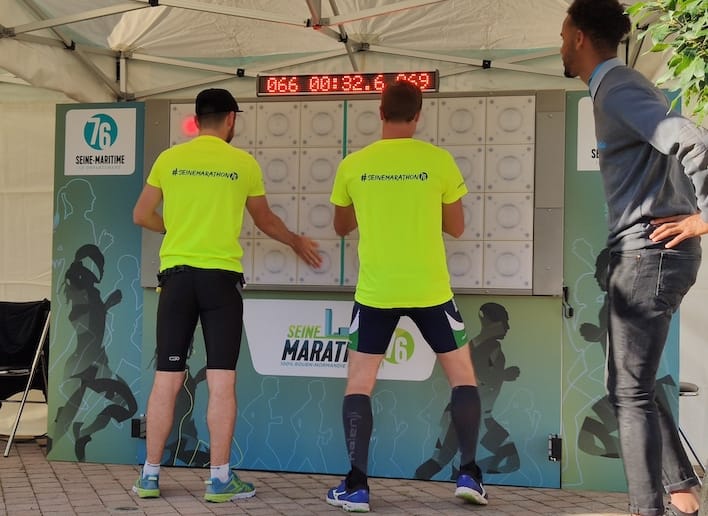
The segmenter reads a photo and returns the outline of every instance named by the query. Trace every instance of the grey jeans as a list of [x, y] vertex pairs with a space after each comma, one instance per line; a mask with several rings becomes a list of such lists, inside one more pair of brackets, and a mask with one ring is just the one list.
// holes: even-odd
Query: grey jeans
[[656, 402], [656, 377], [672, 317], [684, 296], [695, 281], [701, 258], [700, 242], [694, 239], [683, 243], [679, 250], [657, 249], [611, 252], [609, 268], [609, 341], [607, 361], [607, 389], [618, 420], [621, 449], [628, 486], [630, 512], [647, 516], [664, 515], [663, 491], [670, 492], [698, 485], [698, 481], [681, 443], [675, 423], [669, 411]]

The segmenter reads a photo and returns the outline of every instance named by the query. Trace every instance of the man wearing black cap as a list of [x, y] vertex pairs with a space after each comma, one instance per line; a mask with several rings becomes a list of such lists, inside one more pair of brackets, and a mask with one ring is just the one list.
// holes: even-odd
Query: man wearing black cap
[[[236, 415], [235, 370], [240, 348], [243, 323], [243, 304], [241, 294], [243, 271], [241, 260], [243, 250], [239, 242], [245, 207], [259, 229], [272, 238], [290, 246], [297, 255], [311, 267], [320, 267], [321, 259], [315, 241], [289, 231], [281, 219], [271, 211], [266, 199], [261, 169], [252, 155], [229, 144], [234, 135], [236, 113], [240, 111], [234, 97], [225, 89], [205, 89], [196, 97], [196, 121], [200, 134], [192, 140], [163, 151], [156, 160], [134, 209], [133, 217], [136, 224], [165, 235], [160, 251], [159, 298], [157, 313], [157, 369], [147, 408], [146, 461], [133, 489], [141, 498], [159, 497], [159, 469], [166, 441], [172, 428], [176, 398], [184, 380], [187, 354], [197, 323], [201, 322], [206, 350], [209, 398], [207, 412], [207, 421], [210, 437], [210, 455], [211, 473], [204, 498], [213, 503], [254, 496], [255, 490], [252, 484], [240, 480], [229, 464]], [[156, 210], [162, 201], [162, 215]]]

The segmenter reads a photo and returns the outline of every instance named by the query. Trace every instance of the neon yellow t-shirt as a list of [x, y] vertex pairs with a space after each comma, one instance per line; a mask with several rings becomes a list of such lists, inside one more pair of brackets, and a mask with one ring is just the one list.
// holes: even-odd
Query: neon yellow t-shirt
[[147, 183], [162, 190], [163, 200], [163, 218], [167, 232], [160, 250], [160, 271], [178, 265], [185, 265], [208, 269], [218, 269], [243, 272], [241, 261], [243, 250], [238, 240], [242, 227], [245, 204], [248, 197], [265, 195], [262, 173], [257, 161], [248, 153], [232, 146], [220, 138], [211, 136], [200, 136], [192, 140], [163, 151], [156, 160], [147, 179]]
[[330, 200], [335, 205], [348, 206], [353, 203], [359, 230], [359, 276], [355, 294], [356, 301], [367, 306], [382, 308], [434, 306], [448, 301], [452, 296], [442, 233], [442, 204], [454, 203], [467, 193], [467, 188], [457, 165], [449, 152], [426, 142], [409, 138], [383, 139], [347, 156], [338, 167]]

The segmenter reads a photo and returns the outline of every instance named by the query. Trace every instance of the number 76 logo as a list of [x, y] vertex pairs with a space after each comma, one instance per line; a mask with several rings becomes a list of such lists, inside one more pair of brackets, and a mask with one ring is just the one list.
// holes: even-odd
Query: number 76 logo
[[95, 115], [85, 123], [83, 133], [85, 142], [92, 148], [96, 150], [102, 150], [113, 145], [116, 141], [118, 136], [118, 127], [114, 119], [110, 116], [104, 113], [100, 113]]

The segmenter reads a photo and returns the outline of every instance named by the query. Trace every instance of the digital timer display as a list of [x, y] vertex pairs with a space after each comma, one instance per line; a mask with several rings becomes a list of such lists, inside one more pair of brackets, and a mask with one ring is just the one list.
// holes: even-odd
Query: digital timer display
[[422, 72], [365, 73], [337, 74], [276, 75], [258, 75], [257, 96], [317, 95], [340, 94], [369, 94], [380, 93], [386, 84], [400, 80], [406, 80], [416, 85], [424, 92], [436, 92], [438, 88], [438, 71]]

